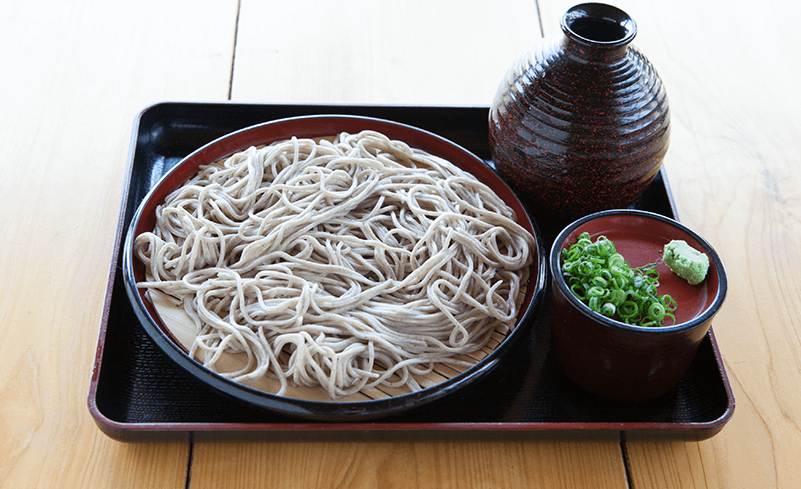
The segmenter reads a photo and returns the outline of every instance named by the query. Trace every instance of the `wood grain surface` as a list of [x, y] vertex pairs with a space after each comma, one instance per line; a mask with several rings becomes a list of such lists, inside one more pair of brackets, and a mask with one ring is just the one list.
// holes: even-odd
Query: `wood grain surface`
[[2, 249], [0, 253], [0, 337], [0, 486], [4, 488], [185, 487], [189, 449], [187, 444], [122, 445], [100, 434], [87, 408], [87, 395], [122, 193], [125, 166], [133, 120], [142, 107], [165, 98], [223, 100], [228, 95], [237, 8], [237, 1], [175, 2], [35, 1], [0, 3], [0, 135], [0, 186]]
[[586, 441], [341, 443], [119, 443], [98, 431], [86, 402], [118, 216], [133, 120], [143, 107], [162, 100], [445, 105], [488, 105], [506, 68], [544, 34], [555, 33], [562, 13], [574, 3], [560, 0], [434, 1], [298, 1], [293, 2], [144, 0], [124, 3], [89, 0], [0, 2], [0, 205], [0, 301], [0, 488], [108, 487], [177, 488], [238, 487], [660, 487], [796, 487], [801, 479], [801, 317], [798, 249], [801, 238], [801, 94], [801, 67], [795, 23], [801, 9], [795, 2], [739, 0], [616, 1], [638, 22], [637, 46], [650, 58], [665, 82], [672, 109], [672, 139], [665, 165], [681, 220], [707, 238], [722, 256], [729, 276], [728, 299], [713, 325], [737, 399], [736, 414], [719, 435], [701, 442]]

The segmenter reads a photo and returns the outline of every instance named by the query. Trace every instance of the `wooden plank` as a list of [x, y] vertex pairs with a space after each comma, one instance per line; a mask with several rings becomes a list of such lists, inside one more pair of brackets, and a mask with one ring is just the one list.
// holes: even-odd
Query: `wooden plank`
[[[681, 220], [707, 238], [722, 256], [730, 279], [726, 304], [713, 325], [732, 384], [737, 404], [734, 417], [717, 437], [698, 443], [627, 443], [633, 487], [782, 487], [796, 485], [801, 478], [801, 466], [797, 462], [801, 446], [801, 329], [801, 286], [798, 281], [801, 234], [801, 156], [798, 149], [801, 133], [797, 113], [801, 103], [797, 80], [801, 79], [801, 58], [794, 53], [797, 34], [795, 22], [801, 14], [798, 4], [769, 0], [764, 2], [714, 0], [706, 2], [622, 1], [615, 3], [634, 17], [640, 29], [634, 43], [651, 59], [665, 82], [672, 109], [671, 144], [665, 164]], [[556, 30], [561, 13], [573, 2], [546, 0], [539, 2], [547, 32]]]
[[0, 487], [184, 487], [187, 471], [188, 443], [122, 445], [100, 433], [89, 413], [86, 402], [116, 229], [131, 129], [135, 116], [145, 105], [165, 99], [223, 99], [227, 97], [238, 2], [168, 2], [145, 0], [132, 3], [34, 1], [0, 3], [0, 61], [5, 73], [0, 79], [1, 135], [0, 219], [3, 241], [0, 257], [0, 334], [4, 338], [0, 345]]
[[474, 487], [498, 488], [527, 487], [599, 488], [610, 487], [626, 487], [623, 464], [619, 453], [609, 449], [609, 443], [540, 442], [536, 443], [372, 443], [362, 444], [346, 443], [294, 443], [197, 445], [195, 449], [192, 476], [192, 489], [203, 489], [223, 486], [240, 487], [305, 488], [311, 487], [386, 488], [436, 488], [440, 489]]
[[540, 37], [536, 2], [516, 0], [444, 2], [432, 2], [425, 0], [390, 0], [378, 2], [351, 0], [332, 2], [301, 0], [294, 2], [264, 2], [242, 0], [232, 95], [233, 100], [284, 103], [356, 103], [434, 105], [489, 105], [504, 74], [517, 55]]

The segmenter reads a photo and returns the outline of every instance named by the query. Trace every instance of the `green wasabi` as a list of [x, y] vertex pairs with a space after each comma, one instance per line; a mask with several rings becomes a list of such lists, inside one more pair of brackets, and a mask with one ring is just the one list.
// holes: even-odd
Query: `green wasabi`
[[664, 246], [663, 261], [672, 271], [692, 285], [696, 285], [702, 282], [706, 276], [709, 268], [709, 259], [706, 255], [688, 245], [684, 240], [673, 240]]

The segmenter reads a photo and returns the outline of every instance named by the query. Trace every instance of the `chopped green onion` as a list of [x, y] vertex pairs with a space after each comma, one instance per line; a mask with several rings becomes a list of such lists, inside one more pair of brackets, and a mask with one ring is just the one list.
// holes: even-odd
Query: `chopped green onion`
[[616, 309], [615, 305], [611, 303], [606, 303], [600, 308], [600, 313], [608, 317], [613, 317], [616, 310]]
[[613, 242], [604, 236], [599, 236], [593, 244], [589, 234], [585, 232], [580, 235], [576, 243], [561, 252], [562, 273], [572, 293], [594, 311], [614, 319], [630, 324], [653, 327], [662, 326], [665, 319], [672, 320], [675, 324], [675, 316], [671, 313], [677, 309], [676, 301], [669, 295], [657, 295], [659, 275], [654, 263], [632, 269], [621, 255], [616, 252]]

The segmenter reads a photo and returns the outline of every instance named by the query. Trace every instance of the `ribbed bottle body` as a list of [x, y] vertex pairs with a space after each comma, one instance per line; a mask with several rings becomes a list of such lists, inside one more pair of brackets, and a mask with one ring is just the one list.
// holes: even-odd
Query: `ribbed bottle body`
[[[656, 70], [641, 52], [629, 44], [634, 32], [612, 42], [598, 42], [578, 36], [571, 29], [570, 23], [563, 18], [563, 32], [544, 39], [521, 57], [510, 69], [499, 87], [491, 108], [489, 124], [490, 147], [497, 170], [505, 180], [538, 209], [547, 210], [559, 217], [571, 218], [606, 209], [629, 207], [644, 192], [659, 170], [669, 145], [670, 117], [666, 92]], [[636, 29], [631, 20], [628, 29]]]

